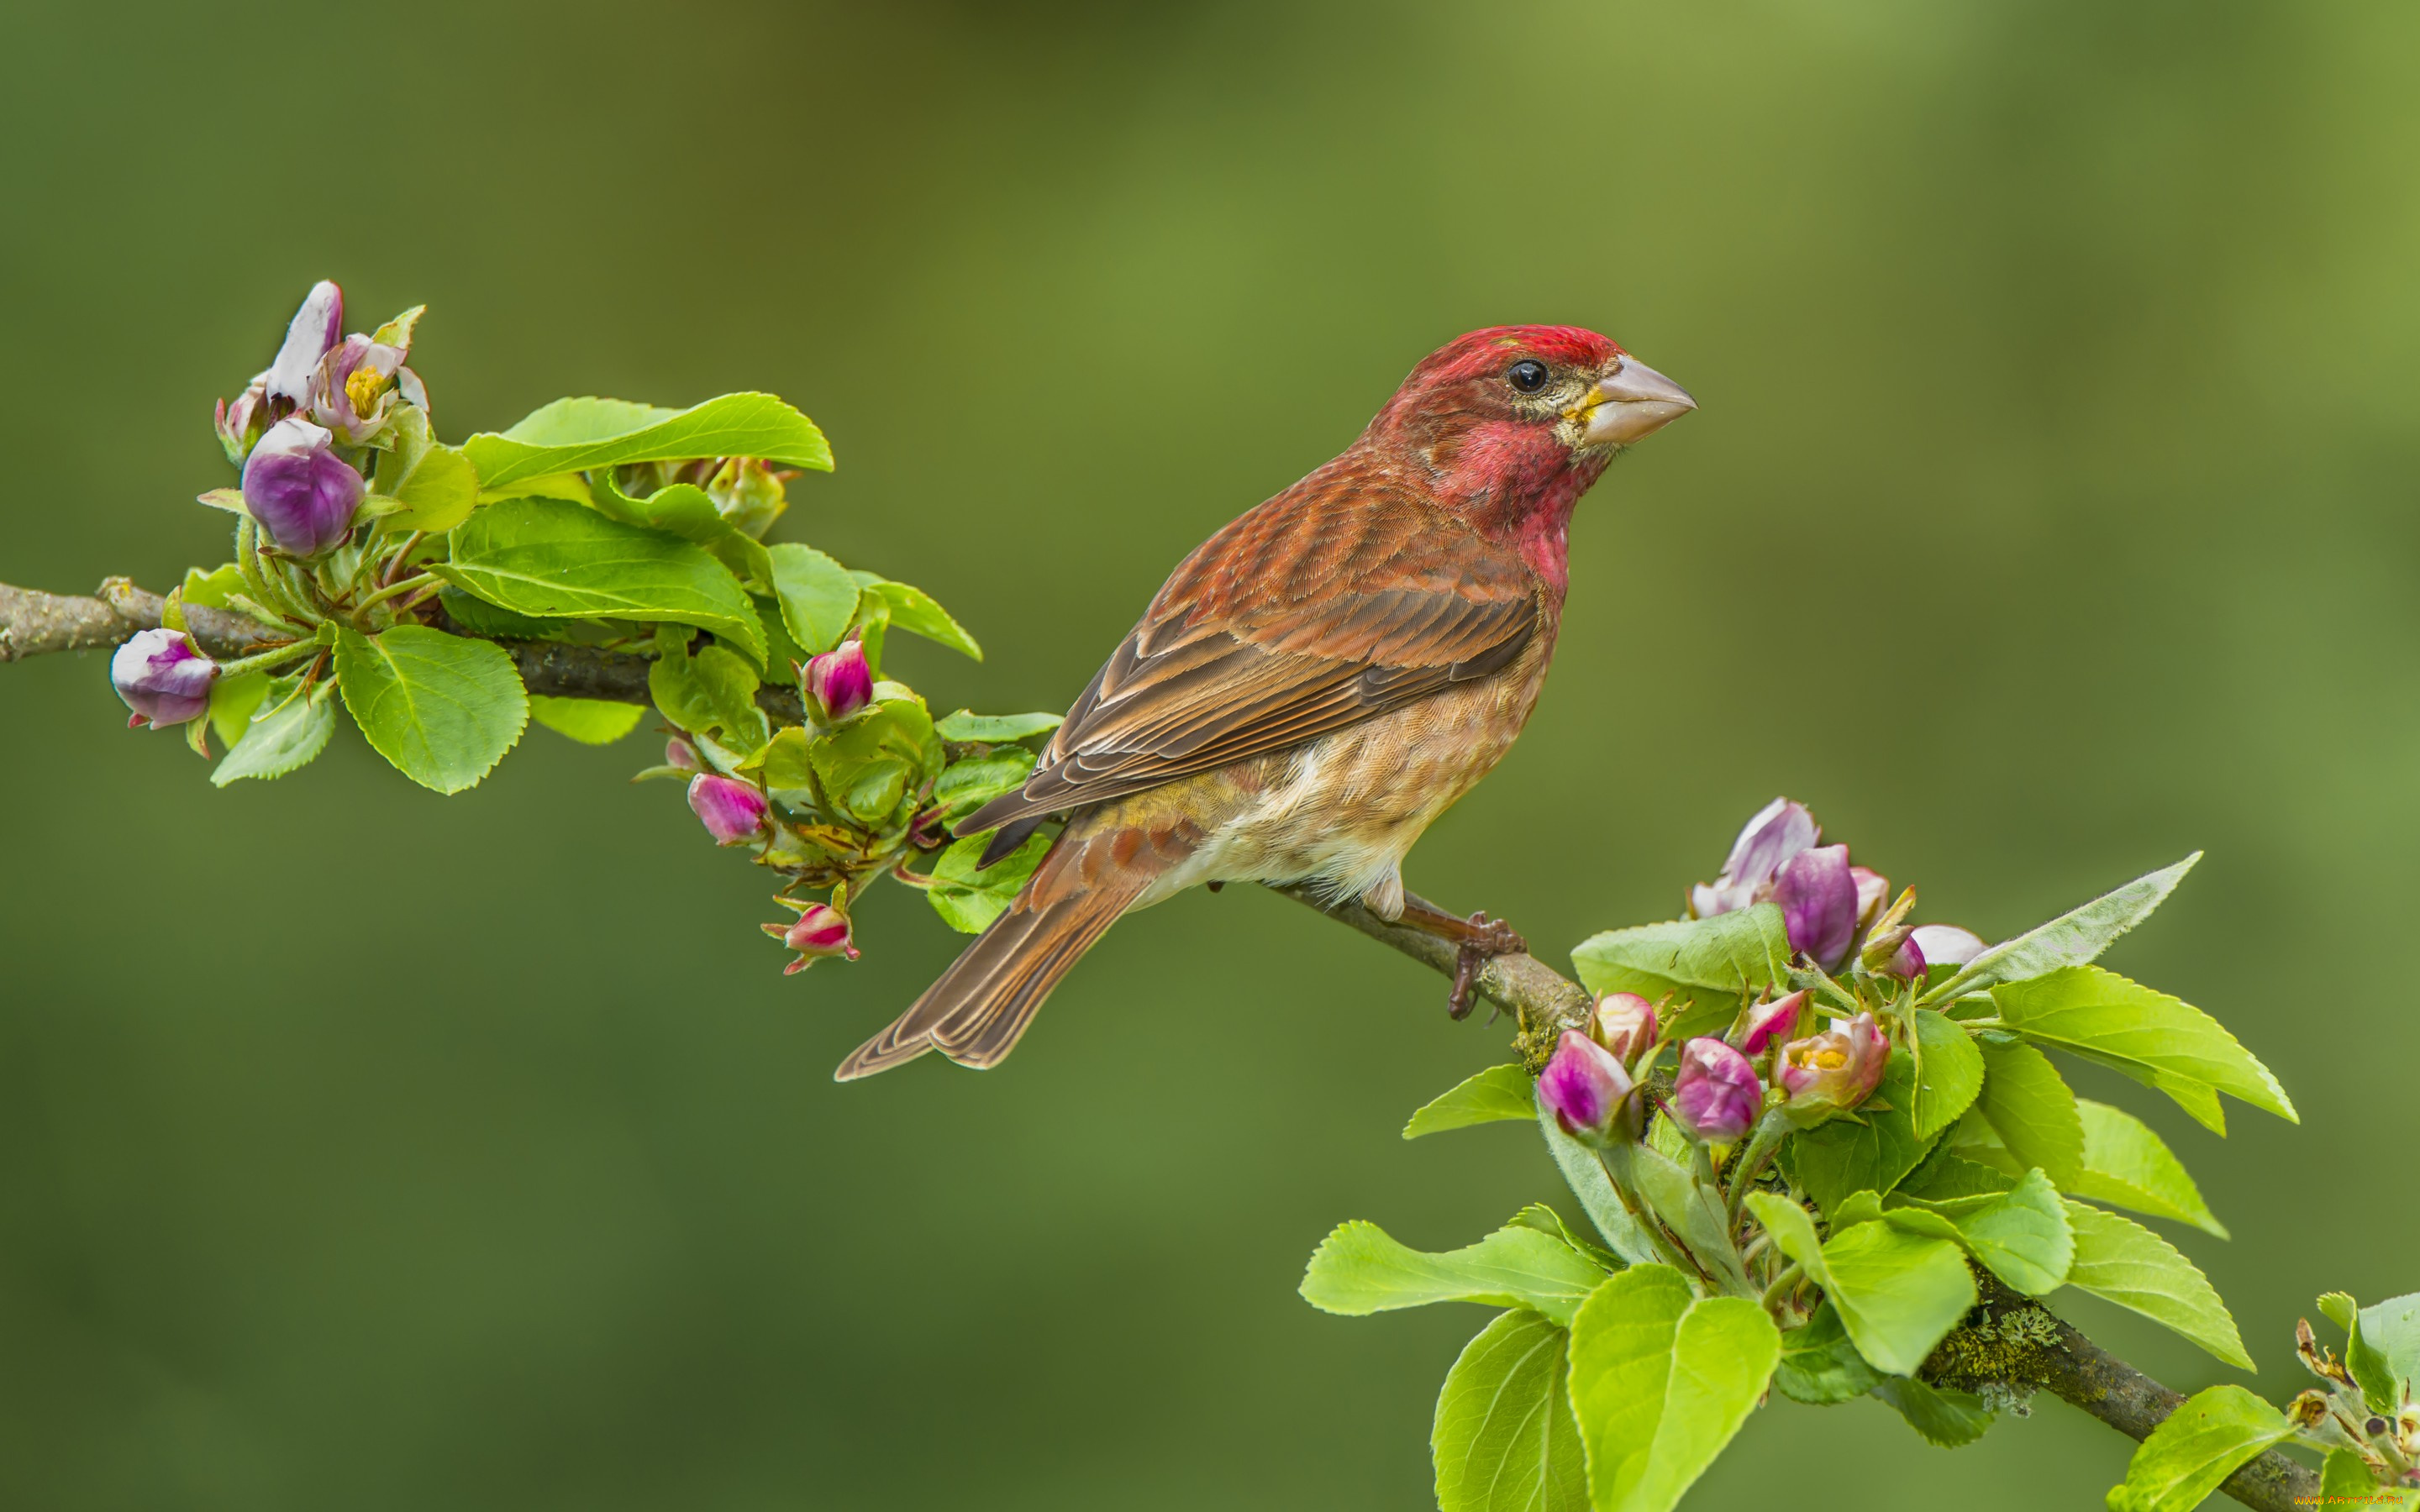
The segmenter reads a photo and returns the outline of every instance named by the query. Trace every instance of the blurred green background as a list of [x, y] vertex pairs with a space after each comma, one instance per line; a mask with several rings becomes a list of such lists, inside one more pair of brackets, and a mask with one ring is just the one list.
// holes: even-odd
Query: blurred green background
[[[2175, 1233], [2233, 1303], [2273, 1398], [2295, 1389], [2289, 1330], [2319, 1289], [2413, 1290], [2413, 1017], [2397, 960], [2420, 879], [2419, 414], [2419, 11], [2367, 4], [1155, 5], [422, 5], [274, 12], [17, 0], [1, 19], [0, 434], [11, 461], [0, 580], [66, 590], [225, 560], [225, 518], [185, 501], [227, 481], [208, 410], [264, 362], [308, 283], [338, 276], [360, 325], [427, 301], [417, 364], [454, 439], [571, 392], [680, 404], [739, 386], [778, 390], [828, 427], [840, 471], [802, 481], [781, 533], [930, 589], [985, 640], [982, 667], [916, 644], [897, 662], [941, 707], [1062, 708], [1185, 550], [1347, 442], [1419, 354], [1475, 325], [1565, 320], [1603, 329], [1697, 392], [1704, 409], [1621, 462], [1581, 509], [1559, 669], [1523, 746], [1413, 856], [1416, 888], [1510, 916], [1551, 960], [1594, 929], [1669, 916], [1758, 804], [1786, 790], [1944, 918], [1996, 936], [2201, 846], [2210, 859], [2113, 964], [2209, 1007], [2271, 1062], [2304, 1110], [2299, 1130], [2240, 1109], [2225, 1145], [2128, 1083], [2075, 1074], [2169, 1135], [2237, 1239]], [[1445, 1248], [1559, 1188], [1518, 1128], [1401, 1143], [1407, 1111], [1501, 1051], [1505, 1030], [1446, 1022], [1438, 980], [1257, 889], [1190, 896], [1120, 926], [993, 1075], [935, 1064], [842, 1088], [829, 1069], [935, 974], [957, 942], [900, 888], [868, 905], [863, 962], [783, 980], [761, 876], [713, 851], [670, 786], [627, 786], [648, 741], [592, 751], [538, 730], [483, 788], [442, 800], [386, 769], [352, 735], [298, 778], [215, 792], [177, 739], [127, 733], [98, 656], [0, 667], [0, 1504], [86, 1508], [1419, 1507], [1433, 1392], [1480, 1309], [1334, 1319], [1293, 1294], [1313, 1243], [1348, 1216]], [[1689, 1504], [1746, 1508], [1805, 1477], [1808, 1508], [2096, 1506], [2130, 1446], [2051, 1400], [1952, 1456], [1875, 1404], [1761, 1412]], [[2073, 1315], [2180, 1389], [2228, 1374], [2128, 1314], [2082, 1304]]]

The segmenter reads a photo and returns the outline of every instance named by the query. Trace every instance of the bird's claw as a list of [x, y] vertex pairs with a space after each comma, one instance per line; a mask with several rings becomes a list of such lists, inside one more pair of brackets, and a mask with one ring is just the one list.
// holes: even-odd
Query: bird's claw
[[1467, 1018], [1474, 1005], [1478, 977], [1487, 961], [1500, 955], [1527, 954], [1527, 941], [1504, 920], [1490, 920], [1482, 910], [1468, 917], [1468, 932], [1458, 943], [1455, 967], [1449, 1000], [1449, 1016], [1457, 1022]]

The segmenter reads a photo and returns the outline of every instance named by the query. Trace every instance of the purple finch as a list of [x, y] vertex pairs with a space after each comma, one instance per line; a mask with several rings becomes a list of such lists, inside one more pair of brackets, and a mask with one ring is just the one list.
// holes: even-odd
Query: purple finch
[[988, 1068], [1007, 1055], [1052, 988], [1119, 916], [1201, 883], [1291, 881], [1448, 938], [1463, 950], [1454, 1005], [1466, 1011], [1468, 981], [1482, 955], [1524, 949], [1505, 928], [1407, 903], [1399, 868], [1419, 835], [1503, 757], [1529, 717], [1546, 673], [1567, 588], [1566, 531], [1575, 506], [1618, 451], [1696, 407], [1684, 392], [1601, 335], [1573, 327], [1494, 327], [1464, 336], [1423, 360], [1350, 448], [1220, 531], [1181, 564], [1074, 705], [1029, 780], [961, 823], [960, 834], [991, 833], [984, 863], [1011, 855], [1051, 814], [1068, 822], [1012, 904], [899, 1019], [846, 1057], [838, 1078], [867, 1076], [937, 1049], [959, 1064]]

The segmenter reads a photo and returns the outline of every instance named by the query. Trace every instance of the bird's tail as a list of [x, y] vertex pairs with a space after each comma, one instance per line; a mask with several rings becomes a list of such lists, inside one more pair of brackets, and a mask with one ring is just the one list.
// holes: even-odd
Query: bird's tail
[[1085, 824], [1080, 820], [1064, 831], [1013, 903], [898, 1019], [850, 1055], [834, 1072], [844, 1082], [881, 1072], [936, 1049], [958, 1064], [983, 1070], [1005, 1058], [1052, 989], [1118, 917], [1192, 847], [1184, 837], [1115, 822]]

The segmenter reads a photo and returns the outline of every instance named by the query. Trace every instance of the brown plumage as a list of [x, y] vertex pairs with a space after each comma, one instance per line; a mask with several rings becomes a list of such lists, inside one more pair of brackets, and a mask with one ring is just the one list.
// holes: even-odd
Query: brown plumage
[[1419, 834], [1500, 759], [1526, 722], [1545, 677], [1565, 590], [1565, 536], [1571, 510], [1618, 449], [1694, 406], [1685, 393], [1595, 333], [1552, 326], [1475, 332], [1427, 358], [1347, 452], [1221, 530], [1183, 563], [1076, 703], [1022, 790], [992, 802], [958, 827], [963, 835], [996, 829], [986, 860], [1007, 854], [1050, 814], [1067, 813], [1067, 826], [1015, 902], [895, 1023], [847, 1057], [839, 1079], [869, 1075], [935, 1049], [961, 1064], [986, 1068], [1007, 1055], [1047, 994], [1117, 917], [1202, 882], [1308, 880], [1331, 899], [1360, 898], [1384, 918], [1404, 913], [1400, 863]]

